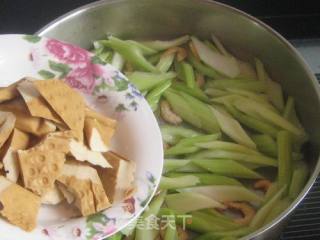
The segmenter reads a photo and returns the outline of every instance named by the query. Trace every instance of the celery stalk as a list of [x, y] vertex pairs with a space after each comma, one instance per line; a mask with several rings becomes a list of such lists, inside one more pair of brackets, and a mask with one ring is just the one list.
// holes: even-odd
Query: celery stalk
[[264, 178], [261, 175], [254, 171], [244, 166], [237, 162], [232, 160], [222, 159], [207, 160], [205, 159], [195, 159], [197, 160], [192, 160], [192, 163], [207, 170], [216, 174], [224, 175], [225, 176], [241, 178], [252, 179], [260, 179]]
[[153, 89], [147, 94], [146, 99], [148, 102], [150, 106], [153, 111], [157, 110], [158, 106], [158, 104], [163, 93], [165, 91], [170, 87], [172, 83], [171, 80], [166, 80], [165, 82], [161, 83]]
[[295, 199], [300, 193], [305, 185], [306, 181], [307, 181], [309, 172], [307, 164], [305, 162], [299, 161], [294, 168], [293, 172], [292, 179], [289, 189], [289, 197], [293, 199]]
[[230, 93], [224, 90], [213, 88], [206, 88], [204, 91], [207, 95], [214, 98], [217, 97], [225, 96], [230, 94]]
[[278, 166], [278, 161], [275, 159], [262, 155], [248, 154], [237, 152], [221, 150], [204, 150], [189, 156], [190, 159], [203, 159], [201, 158], [210, 159], [214, 159], [218, 158], [223, 159], [229, 159], [244, 162], [258, 164], [262, 166], [274, 166], [274, 167]]
[[277, 146], [276, 142], [270, 135], [262, 134], [259, 134], [255, 135], [250, 136], [255, 143], [259, 151], [260, 151], [268, 155], [273, 157], [277, 157]]
[[265, 84], [259, 81], [250, 80], [230, 79], [220, 79], [218, 80], [212, 80], [210, 83], [210, 87], [215, 88], [226, 90], [227, 89], [238, 89], [256, 92], [264, 92], [266, 88]]
[[166, 49], [178, 46], [184, 44], [189, 41], [190, 37], [187, 35], [180, 37], [175, 39], [164, 41], [159, 40], [149, 41], [142, 42], [144, 45], [159, 51], [166, 50]]
[[162, 125], [161, 124], [160, 128], [162, 135], [163, 140], [167, 143], [171, 144], [175, 144], [182, 138], [188, 138], [201, 135], [201, 133], [192, 129], [180, 126]]
[[164, 164], [164, 171], [167, 172], [173, 171], [183, 167], [187, 165], [187, 164], [191, 162], [190, 160], [176, 159], [165, 159]]
[[223, 113], [216, 108], [212, 106], [211, 107], [211, 108], [219, 124], [222, 131], [236, 142], [251, 148], [256, 148], [255, 144], [248, 135], [237, 120], [236, 120], [231, 116], [229, 116]]
[[187, 192], [184, 192], [180, 193], [168, 194], [165, 199], [165, 204], [171, 209], [180, 214], [182, 214], [202, 209], [213, 208], [226, 208], [222, 204], [204, 195], [197, 193]]
[[173, 53], [168, 55], [162, 56], [160, 57], [159, 61], [156, 66], [157, 69], [161, 72], [167, 72], [170, 68], [172, 66], [175, 55], [175, 53]]
[[195, 136], [187, 138], [185, 138], [179, 141], [177, 145], [184, 146], [194, 146], [196, 144], [201, 143], [205, 143], [217, 140], [217, 139], [221, 138], [221, 134], [220, 133], [216, 133], [216, 134], [203, 135]]
[[210, 101], [210, 100], [202, 90], [196, 86], [193, 88], [192, 89], [185, 85], [184, 83], [174, 82], [173, 85], [173, 89], [180, 91], [182, 91], [198, 99], [207, 103], [211, 102]]
[[279, 186], [278, 182], [273, 182], [269, 188], [268, 189], [265, 195], [265, 200], [266, 202], [270, 200], [279, 190]]
[[[170, 221], [170, 225], [167, 226], [165, 230], [164, 240], [177, 240], [179, 239], [177, 230], [176, 225], [175, 217], [174, 219], [173, 217]], [[174, 214], [173, 212], [169, 215], [173, 215]]]
[[156, 54], [158, 51], [147, 46], [142, 43], [132, 40], [126, 40], [126, 42], [131, 44], [139, 48], [143, 54], [143, 55], [148, 56]]
[[122, 56], [118, 53], [116, 53], [118, 52], [114, 53], [111, 63], [112, 67], [113, 66], [120, 71], [122, 71], [122, 69], [124, 65], [124, 60]]
[[150, 90], [159, 84], [160, 84], [168, 80], [175, 78], [176, 74], [173, 72], [162, 73], [158, 73], [140, 72], [136, 71], [127, 75], [128, 79], [141, 91], [146, 91]]
[[220, 185], [222, 186], [199, 186], [187, 188], [177, 189], [178, 192], [188, 192], [199, 193], [211, 198], [215, 200], [220, 202], [235, 201], [246, 201], [250, 202], [261, 203], [263, 200], [263, 198], [251, 191], [244, 187], [240, 186], [227, 186], [229, 185], [224, 186]]
[[276, 218], [277, 217], [290, 206], [292, 202], [293, 201], [288, 198], [284, 198], [286, 199], [278, 200], [275, 204], [275, 206], [267, 216], [263, 224], [264, 225], [268, 224], [270, 222]]
[[255, 230], [263, 226], [263, 224], [266, 218], [271, 211], [276, 205], [277, 201], [280, 200], [287, 187], [285, 186], [283, 186], [271, 199], [260, 208], [252, 220], [249, 226], [253, 229]]
[[[280, 187], [286, 186], [289, 187], [290, 185], [291, 180], [292, 176], [292, 141], [290, 133], [286, 131], [280, 131], [278, 134], [277, 140], [278, 150], [278, 160], [279, 164], [278, 169], [278, 182]], [[286, 188], [285, 193], [287, 193], [288, 192]]]
[[199, 178], [193, 175], [183, 175], [185, 176], [175, 177], [174, 178], [162, 176], [161, 179], [160, 183], [159, 188], [163, 190], [170, 189], [181, 188], [185, 187], [189, 187], [197, 185], [200, 181]]
[[195, 146], [196, 146], [207, 149], [216, 150], [214, 149], [222, 150], [226, 150], [244, 153], [249, 154], [260, 155], [262, 154], [255, 150], [254, 150], [251, 148], [238, 144], [229, 142], [221, 141], [208, 141], [210, 142], [196, 143]]
[[180, 168], [179, 168], [174, 171], [181, 173], [208, 173], [208, 171], [196, 165], [191, 162], [188, 163]]
[[171, 148], [165, 150], [164, 153], [166, 157], [171, 156], [181, 155], [193, 153], [197, 152], [200, 148], [199, 147], [191, 146], [180, 145], [176, 145], [172, 147], [169, 147]]
[[181, 62], [180, 65], [181, 69], [182, 77], [188, 87], [192, 89], [196, 87], [195, 76], [194, 71], [192, 67], [189, 63], [185, 62]]
[[199, 181], [200, 182], [196, 185], [235, 185], [242, 186], [242, 185], [239, 181], [234, 178], [224, 176], [210, 173], [186, 173], [173, 172], [166, 174], [166, 176], [175, 178], [178, 177], [187, 176], [191, 176], [189, 175], [196, 177]]

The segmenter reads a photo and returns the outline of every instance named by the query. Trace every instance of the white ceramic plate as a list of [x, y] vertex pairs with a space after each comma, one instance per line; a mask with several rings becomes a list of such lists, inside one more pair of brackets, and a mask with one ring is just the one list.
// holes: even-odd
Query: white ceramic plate
[[1, 219], [0, 220], [0, 240], [14, 240], [18, 239], [29, 240], [97, 240], [102, 239], [122, 229], [140, 214], [148, 203], [155, 191], [160, 179], [163, 165], [163, 155], [161, 135], [155, 118], [146, 101], [136, 89], [127, 80], [122, 74], [110, 65], [102, 65], [95, 56], [87, 51], [75, 46], [52, 39], [42, 38], [36, 36], [22, 35], [0, 35], [0, 87], [6, 86], [26, 76], [43, 79], [48, 78], [63, 78], [72, 87], [80, 91], [85, 97], [89, 105], [99, 111], [118, 120], [119, 124], [112, 143], [112, 149], [131, 160], [135, 161], [137, 166], [136, 181], [137, 191], [132, 198], [117, 204], [105, 211], [86, 218], [72, 218], [73, 210], [66, 204], [61, 204], [57, 206], [42, 206], [39, 215], [37, 229], [30, 233], [25, 232]]

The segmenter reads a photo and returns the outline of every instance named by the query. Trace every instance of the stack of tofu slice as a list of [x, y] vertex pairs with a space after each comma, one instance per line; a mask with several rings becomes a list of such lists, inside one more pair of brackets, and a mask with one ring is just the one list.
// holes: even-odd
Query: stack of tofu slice
[[6, 88], [0, 88], [0, 215], [12, 223], [27, 231], [31, 231], [37, 226], [37, 216], [41, 204], [51, 204], [55, 205], [64, 202], [75, 205], [81, 216], [87, 216], [108, 208], [114, 203], [124, 200], [134, 192], [134, 184], [135, 163], [110, 150], [110, 141], [116, 130], [117, 122], [89, 108], [81, 95], [62, 81], [54, 79], [41, 81], [29, 78], [25, 78]]

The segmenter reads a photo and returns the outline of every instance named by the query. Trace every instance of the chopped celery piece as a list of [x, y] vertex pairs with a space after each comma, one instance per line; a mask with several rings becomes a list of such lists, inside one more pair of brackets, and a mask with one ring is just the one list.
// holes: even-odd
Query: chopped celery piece
[[172, 147], [169, 147], [171, 148], [165, 150], [164, 153], [166, 157], [169, 156], [181, 155], [193, 153], [197, 152], [200, 148], [198, 147], [192, 146], [176, 145]]
[[140, 72], [136, 71], [136, 72], [131, 73], [127, 76], [130, 81], [141, 91], [146, 91], [150, 90], [159, 84], [160, 84], [168, 80], [175, 78], [176, 74], [173, 72], [162, 73], [158, 73]]
[[243, 153], [230, 151], [220, 150], [204, 150], [189, 156], [190, 159], [194, 158], [195, 159], [203, 159], [201, 158], [209, 159], [213, 159], [217, 158], [224, 159], [229, 159], [243, 162], [248, 163], [258, 164], [262, 166], [274, 166], [274, 167], [278, 166], [278, 161], [275, 159], [266, 156], [260, 155], [247, 154]]
[[[165, 232], [163, 240], [178, 240], [179, 238], [176, 226], [176, 221], [174, 216], [171, 220], [170, 218], [170, 224], [167, 225], [169, 226], [166, 226]], [[173, 211], [171, 214], [170, 212], [170, 215], [174, 215]]]
[[153, 111], [157, 110], [158, 106], [158, 104], [163, 93], [165, 91], [171, 86], [172, 82], [171, 80], [166, 80], [165, 82], [161, 83], [153, 89], [147, 94], [146, 99], [148, 102], [150, 106]]
[[238, 144], [230, 142], [222, 141], [210, 141], [208, 142], [204, 142], [202, 143], [200, 142], [194, 145], [202, 148], [215, 150], [214, 149], [222, 150], [226, 150], [244, 153], [251, 154], [260, 155], [262, 154], [255, 150], [254, 150], [251, 148]]
[[204, 44], [208, 47], [213, 51], [215, 52], [222, 53], [220, 52], [219, 52], [218, 48], [211, 42], [207, 40], [204, 40]]
[[209, 103], [210, 101], [210, 100], [201, 89], [196, 86], [192, 89], [185, 85], [185, 84], [177, 82], [174, 82], [173, 85], [173, 87], [175, 90], [182, 91], [202, 101]]
[[249, 226], [253, 229], [255, 230], [263, 226], [263, 224], [266, 218], [271, 211], [275, 207], [278, 200], [280, 200], [287, 187], [288, 186], [283, 186], [274, 196], [259, 209], [254, 217], [251, 222]]
[[210, 83], [210, 87], [215, 88], [226, 90], [227, 89], [239, 89], [256, 92], [264, 92], [266, 88], [265, 84], [263, 82], [251, 80], [230, 79], [220, 79], [218, 80], [212, 80]]
[[147, 59], [151, 64], [155, 65], [159, 62], [162, 55], [162, 53], [157, 53], [153, 55], [147, 58]]
[[156, 67], [160, 72], [167, 72], [170, 68], [173, 63], [174, 57], [175, 57], [175, 53], [173, 53], [171, 54], [165, 55], [160, 57], [158, 64], [157, 63]]
[[277, 144], [275, 140], [269, 135], [263, 134], [259, 134], [255, 135], [250, 136], [255, 143], [259, 151], [260, 151], [268, 155], [273, 157], [277, 157]]
[[[149, 217], [157, 216], [163, 203], [165, 199], [166, 194], [165, 190], [158, 195], [153, 198], [148, 207], [144, 212], [142, 215], [142, 217], [141, 221], [143, 221], [147, 222]], [[136, 234], [135, 239], [138, 240], [149, 240], [154, 238], [155, 233], [153, 228], [137, 228], [136, 230]]]
[[261, 121], [253, 117], [246, 115], [239, 111], [235, 108], [234, 107], [229, 105], [230, 106], [226, 106], [229, 112], [241, 123], [247, 127], [260, 133], [266, 134], [272, 136], [272, 137], [276, 137], [279, 130], [278, 129], [278, 128], [271, 124], [264, 122]]
[[268, 189], [265, 195], [265, 200], [266, 202], [270, 200], [279, 190], [279, 186], [278, 182], [273, 182], [269, 188]]
[[284, 102], [281, 85], [278, 83], [270, 79], [268, 79], [267, 84], [267, 93], [269, 97], [269, 99], [278, 110], [282, 111], [284, 108]]
[[283, 198], [285, 199], [279, 200], [275, 203], [275, 206], [270, 212], [267, 216], [263, 224], [264, 225], [268, 224], [270, 222], [276, 218], [291, 205], [292, 201], [288, 198]]
[[157, 68], [150, 63], [149, 63], [145, 57], [144, 58], [143, 52], [140, 47], [139, 47], [135, 44], [125, 41], [119, 39], [111, 36], [108, 40], [102, 40], [101, 43], [107, 47], [111, 48], [115, 51], [119, 53], [122, 57], [137, 67], [143, 70], [151, 72], [157, 72]]
[[176, 91], [171, 91], [173, 90], [169, 89], [163, 93], [164, 96], [169, 103], [174, 112], [178, 114], [183, 120], [196, 127], [200, 129], [202, 129], [202, 125], [200, 117], [195, 113], [195, 109], [194, 109], [188, 104], [184, 98], [179, 95]]
[[236, 223], [232, 220], [225, 217], [224, 216], [222, 217], [218, 215], [211, 214], [211, 212], [207, 211], [209, 209], [202, 209], [204, 210], [200, 210], [192, 212], [191, 214], [199, 216], [201, 216], [201, 218], [206, 219], [216, 225], [217, 225], [229, 230], [239, 229], [242, 226], [237, 223]]
[[193, 175], [183, 175], [185, 176], [173, 177], [168, 177], [162, 176], [161, 179], [159, 187], [164, 190], [169, 189], [181, 188], [186, 187], [194, 186], [200, 183], [200, 182], [199, 178]]
[[203, 135], [195, 136], [187, 138], [185, 138], [179, 141], [177, 145], [184, 146], [193, 146], [197, 143], [205, 143], [217, 140], [217, 139], [221, 138], [221, 134], [220, 133], [216, 133], [216, 134]]
[[299, 161], [294, 167], [291, 184], [290, 183], [289, 193], [289, 197], [293, 199], [295, 199], [300, 193], [305, 185], [307, 181], [309, 172], [307, 164], [305, 162]]
[[120, 71], [122, 71], [123, 65], [124, 67], [124, 62], [125, 62], [123, 57], [118, 53], [116, 52], [113, 56], [111, 63], [112, 67], [113, 66]]
[[188, 160], [178, 159], [165, 159], [164, 164], [164, 168], [165, 172], [173, 171], [177, 169], [181, 168], [185, 166], [192, 161]]
[[[246, 97], [254, 101], [258, 101], [265, 104], [269, 104], [268, 101], [267, 97], [263, 94], [254, 93], [254, 92], [246, 90], [233, 88], [227, 88], [226, 91], [231, 93]], [[271, 105], [270, 105], [271, 107], [273, 106]]]
[[[290, 133], [287, 131], [280, 131], [278, 134], [277, 140], [278, 152], [278, 183], [280, 187], [286, 186], [289, 187], [290, 185], [291, 180], [292, 176], [292, 139]], [[285, 193], [289, 192], [286, 188]]]
[[212, 111], [209, 105], [181, 91], [180, 90], [180, 95], [184, 98], [189, 106], [193, 109], [194, 113], [198, 115], [201, 121], [201, 128], [211, 133], [215, 133], [220, 131], [219, 125], [215, 116], [212, 112]]
[[187, 173], [208, 173], [208, 171], [200, 167], [199, 167], [191, 162], [188, 163], [180, 168], [179, 168], [175, 170], [176, 172]]
[[180, 139], [184, 138], [188, 138], [201, 135], [202, 133], [199, 132], [189, 128], [180, 126], [162, 125], [161, 124], [160, 128], [164, 142], [171, 144], [176, 144]]
[[251, 148], [256, 148], [255, 144], [241, 126], [240, 123], [231, 116], [229, 116], [221, 112], [216, 108], [212, 106], [211, 108], [219, 124], [222, 131], [223, 132], [235, 141], [241, 144]]
[[208, 159], [194, 159], [196, 160], [192, 160], [192, 163], [209, 171], [218, 174], [226, 176], [233, 177], [251, 179], [260, 179], [264, 178], [261, 175], [254, 171], [244, 166], [237, 162], [232, 160], [222, 159], [206, 160]]
[[173, 177], [190, 176], [190, 175], [198, 178], [199, 182], [197, 185], [235, 185], [242, 186], [242, 185], [239, 181], [234, 178], [214, 174], [210, 173], [185, 173], [174, 172], [166, 174], [169, 177]]
[[291, 123], [280, 115], [265, 107], [263, 104], [245, 99], [239, 99], [238, 101], [234, 102], [233, 101], [234, 106], [240, 110], [241, 111], [245, 111], [245, 113], [251, 116], [259, 115], [262, 118], [266, 121], [269, 122], [273, 123], [273, 124], [291, 132], [292, 133], [300, 137], [301, 137], [305, 136], [305, 132], [301, 129], [298, 128]]
[[218, 239], [219, 240], [238, 240], [239, 238], [244, 236], [247, 235], [252, 232], [252, 229], [248, 227], [242, 227], [240, 228], [235, 230], [227, 231], [212, 231], [206, 234], [194, 239], [195, 240], [214, 240]]
[[187, 35], [174, 39], [165, 41], [158, 40], [152, 41], [147, 41], [143, 42], [144, 45], [159, 51], [166, 50], [166, 49], [178, 46], [184, 44], [189, 41], [190, 37]]
[[222, 77], [219, 73], [212, 68], [208, 66], [205, 65], [199, 61], [194, 57], [192, 53], [189, 53], [188, 56], [188, 60], [195, 69], [200, 73], [206, 76], [210, 77], [214, 79], [217, 79]]
[[229, 77], [236, 77], [240, 72], [238, 64], [236, 60], [237, 59], [235, 59], [231, 57], [225, 56], [217, 52], [212, 51], [211, 49], [195, 37], [191, 37], [191, 39], [198, 53], [201, 60], [208, 65], [219, 72]]
[[171, 209], [180, 214], [182, 214], [202, 209], [211, 208], [226, 208], [222, 204], [204, 195], [198, 193], [188, 192], [184, 192], [180, 193], [168, 194], [165, 199], [165, 204]]
[[156, 54], [158, 51], [147, 46], [142, 43], [132, 40], [127, 40], [125, 41], [139, 48], [141, 51], [143, 55], [148, 56]]
[[291, 122], [296, 126], [300, 128], [302, 128], [302, 126], [297, 116], [295, 109], [295, 104], [294, 99], [290, 96], [289, 96], [286, 103], [285, 107], [283, 111], [283, 117]]
[[123, 235], [119, 232], [115, 234], [110, 237], [109, 237], [105, 240], [122, 240], [123, 236]]
[[212, 88], [206, 88], [204, 91], [208, 96], [213, 97], [219, 97], [229, 95], [230, 93], [224, 90]]
[[185, 62], [181, 62], [180, 65], [180, 66], [182, 77], [188, 87], [192, 89], [196, 87], [195, 76], [194, 71], [192, 67], [189, 63]]
[[245, 201], [257, 203], [262, 203], [263, 199], [262, 197], [244, 187], [240, 186], [232, 186], [224, 185], [226, 186], [219, 185], [221, 186], [199, 186], [187, 188], [177, 189], [178, 192], [190, 192], [199, 193], [211, 198], [215, 200], [220, 202], [235, 201]]

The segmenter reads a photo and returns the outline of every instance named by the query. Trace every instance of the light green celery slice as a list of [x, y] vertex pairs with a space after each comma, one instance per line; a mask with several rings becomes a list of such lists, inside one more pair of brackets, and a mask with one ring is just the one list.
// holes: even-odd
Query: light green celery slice
[[168, 207], [176, 212], [180, 214], [186, 213], [202, 209], [211, 208], [220, 208], [222, 209], [226, 207], [222, 204], [204, 195], [198, 193], [188, 192], [181, 192], [183, 193], [168, 194], [165, 199], [165, 202]]
[[165, 50], [169, 48], [178, 46], [183, 44], [189, 41], [190, 37], [187, 35], [174, 39], [165, 41], [166, 40], [160, 41], [162, 40], [148, 41], [143, 42], [144, 45], [159, 51]]
[[199, 186], [188, 188], [177, 189], [178, 192], [192, 192], [202, 194], [215, 200], [220, 202], [235, 201], [245, 201], [250, 202], [261, 203], [263, 202], [263, 198], [252, 191], [251, 191], [244, 187], [240, 186], [223, 186], [219, 185], [221, 186]]
[[192, 163], [207, 170], [216, 174], [218, 174], [226, 176], [239, 178], [254, 179], [260, 179], [264, 178], [261, 175], [254, 171], [244, 166], [237, 162], [232, 160], [222, 159], [216, 159], [212, 160], [204, 159], [194, 159], [196, 160], [192, 160]]
[[212, 110], [219, 124], [222, 131], [231, 138], [238, 143], [254, 149], [256, 148], [255, 144], [241, 126], [239, 122], [232, 117], [224, 114], [217, 109], [213, 107], [211, 107]]
[[178, 188], [189, 187], [197, 185], [200, 181], [198, 177], [191, 175], [183, 175], [185, 176], [176, 177], [172, 177], [174, 178], [162, 176], [161, 179], [159, 187], [163, 190], [170, 189], [174, 189]]
[[295, 165], [292, 177], [292, 179], [289, 190], [289, 197], [293, 199], [295, 199], [299, 195], [306, 183], [308, 178], [309, 172], [309, 171], [308, 167], [306, 163], [302, 161], [300, 161]]
[[164, 171], [166, 172], [173, 171], [177, 169], [181, 168], [191, 162], [190, 160], [176, 159], [165, 159], [164, 164]]
[[184, 138], [188, 138], [198, 136], [203, 134], [190, 128], [185, 127], [181, 126], [161, 125], [160, 128], [162, 135], [163, 140], [167, 143], [172, 144], [176, 144], [180, 139]]

